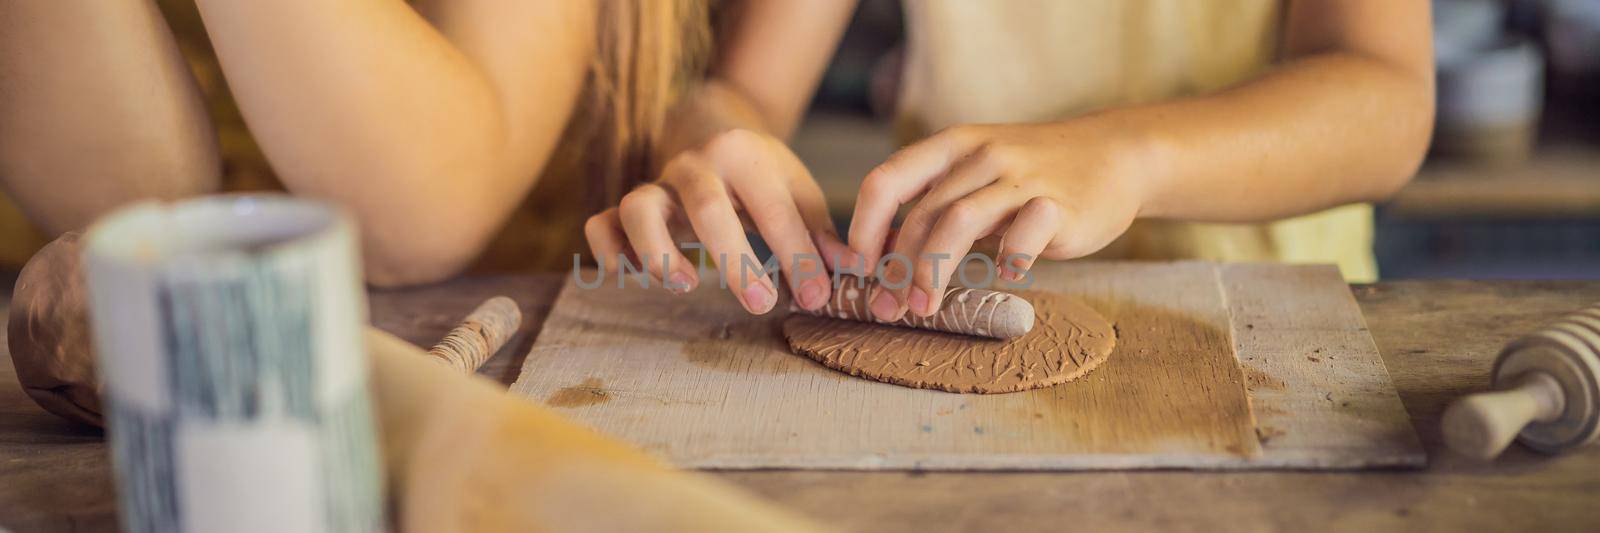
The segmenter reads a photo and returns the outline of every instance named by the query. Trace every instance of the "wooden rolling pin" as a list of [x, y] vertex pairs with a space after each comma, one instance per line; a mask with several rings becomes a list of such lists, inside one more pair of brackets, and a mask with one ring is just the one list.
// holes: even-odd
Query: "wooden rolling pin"
[[992, 290], [951, 287], [946, 291], [939, 311], [930, 317], [921, 317], [909, 312], [899, 320], [891, 322], [881, 320], [871, 313], [868, 300], [878, 282], [874, 277], [843, 276], [829, 303], [815, 311], [807, 311], [791, 303], [791, 310], [827, 317], [1002, 339], [1019, 337], [1032, 329], [1035, 319], [1034, 307], [1021, 296]]
[[430, 356], [464, 373], [473, 373], [499, 350], [509, 338], [517, 332], [522, 322], [520, 310], [514, 301], [504, 296], [495, 296], [482, 303], [440, 341], [427, 352]]
[[1566, 317], [1550, 327], [1512, 342], [1501, 351], [1492, 370], [1493, 391], [1466, 396], [1452, 404], [1443, 415], [1442, 429], [1447, 445], [1458, 453], [1481, 459], [1490, 459], [1499, 455], [1514, 438], [1533, 449], [1545, 453], [1555, 453], [1595, 441], [1600, 435], [1600, 304]]
[[551, 410], [514, 396], [483, 377], [452, 371], [427, 360], [422, 349], [374, 328], [368, 328], [366, 338], [377, 417], [388, 478], [397, 507], [399, 531], [456, 532], [537, 531], [618, 531], [691, 532], [711, 531], [806, 532], [822, 530], [815, 523], [705, 474], [675, 470], [632, 447], [571, 422]]

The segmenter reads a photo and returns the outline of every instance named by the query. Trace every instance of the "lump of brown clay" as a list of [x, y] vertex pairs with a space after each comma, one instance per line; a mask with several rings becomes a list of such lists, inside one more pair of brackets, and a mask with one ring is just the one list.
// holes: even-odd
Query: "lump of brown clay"
[[79, 233], [70, 231], [46, 246], [33, 256], [20, 272], [12, 295], [8, 328], [8, 342], [13, 364], [26, 394], [47, 411], [72, 420], [97, 426], [102, 425], [95, 361], [88, 321], [87, 296], [79, 263], [80, 252]]
[[1005, 393], [1054, 386], [1083, 376], [1106, 360], [1115, 345], [1115, 334], [1108, 320], [1075, 298], [1032, 290], [1022, 295], [1033, 304], [1037, 322], [1031, 330], [1019, 338], [1003, 340], [837, 319], [797, 313], [787, 318], [782, 328], [792, 350], [834, 369], [856, 376], [909, 387], [964, 393]]

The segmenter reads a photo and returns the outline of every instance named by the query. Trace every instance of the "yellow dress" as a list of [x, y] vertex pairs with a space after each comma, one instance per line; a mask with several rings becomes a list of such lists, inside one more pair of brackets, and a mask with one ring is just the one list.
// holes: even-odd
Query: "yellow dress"
[[[946, 126], [967, 123], [1032, 122], [1063, 119], [1111, 106], [1152, 102], [1215, 91], [1256, 76], [1276, 59], [1282, 14], [1279, 0], [918, 0], [905, 3], [908, 43], [896, 130], [903, 140], [915, 139]], [[1369, 204], [1352, 204], [1305, 216], [1264, 224], [1208, 224], [1142, 220], [1096, 257], [1157, 260], [1190, 259], [1337, 264], [1348, 281], [1372, 281], [1378, 276], [1372, 249], [1372, 210]]]

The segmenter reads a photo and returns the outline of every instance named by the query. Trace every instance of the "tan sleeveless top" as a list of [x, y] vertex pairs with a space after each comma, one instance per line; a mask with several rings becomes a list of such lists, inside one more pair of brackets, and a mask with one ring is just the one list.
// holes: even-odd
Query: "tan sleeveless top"
[[[953, 124], [1054, 121], [1113, 106], [1152, 102], [1219, 90], [1258, 75], [1275, 60], [1282, 16], [1279, 0], [912, 0], [905, 4], [908, 41], [896, 131], [905, 142]], [[1301, 217], [1265, 224], [1207, 224], [1140, 220], [1129, 232], [1095, 257], [1163, 260], [1274, 261], [1337, 264], [1347, 280], [1372, 281], [1377, 275], [1372, 249], [1372, 214], [1370, 204], [1355, 204]]]

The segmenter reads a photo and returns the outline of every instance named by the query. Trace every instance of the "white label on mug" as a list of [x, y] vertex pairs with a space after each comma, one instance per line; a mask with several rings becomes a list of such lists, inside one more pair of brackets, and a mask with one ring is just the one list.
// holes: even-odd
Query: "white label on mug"
[[181, 521], [187, 531], [225, 531], [239, 533], [312, 532], [324, 530], [322, 486], [316, 472], [322, 461], [313, 451], [317, 449], [312, 428], [289, 418], [275, 421], [256, 420], [248, 425], [232, 424], [184, 423], [176, 430], [174, 463], [181, 504]]

